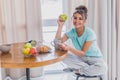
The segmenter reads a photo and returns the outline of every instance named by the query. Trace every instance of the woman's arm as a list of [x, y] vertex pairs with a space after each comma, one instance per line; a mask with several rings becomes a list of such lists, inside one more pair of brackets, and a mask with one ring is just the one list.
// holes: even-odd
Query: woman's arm
[[59, 18], [57, 21], [58, 23], [58, 28], [56, 34], [55, 39], [60, 39], [62, 41], [60, 42], [65, 42], [68, 38], [66, 34], [63, 35], [63, 37], [61, 37], [62, 29], [65, 22], [64, 23], [60, 17]]
[[81, 51], [74, 48], [70, 46], [65, 44], [61, 44], [61, 48], [65, 50], [69, 50], [70, 51], [74, 54], [75, 54], [79, 56], [84, 56], [86, 52], [87, 52], [89, 48], [92, 44], [92, 41], [89, 41], [85, 42], [85, 43]]
[[85, 44], [83, 46], [82, 50], [85, 54], [87, 52], [89, 48], [92, 44], [92, 41], [89, 41], [85, 42]]

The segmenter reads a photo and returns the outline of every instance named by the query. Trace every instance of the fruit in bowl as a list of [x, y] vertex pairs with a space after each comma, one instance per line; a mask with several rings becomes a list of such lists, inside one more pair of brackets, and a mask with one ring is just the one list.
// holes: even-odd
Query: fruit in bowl
[[36, 47], [32, 47], [31, 49], [30, 47], [30, 54], [32, 55], [36, 55], [37, 51]]
[[2, 44], [4, 45], [0, 45], [0, 51], [3, 53], [8, 53], [11, 49], [11, 44]]
[[31, 44], [32, 46], [36, 46], [37, 42], [36, 40], [31, 40]]
[[32, 47], [31, 43], [25, 43], [24, 46], [24, 48], [31, 48]]
[[30, 43], [31, 45], [35, 47], [37, 43], [37, 41], [35, 40], [30, 40], [25, 43]]
[[[37, 52], [36, 47], [33, 47], [37, 44], [33, 43], [32, 44], [32, 40], [31, 42], [27, 41], [29, 42], [25, 42], [22, 49], [22, 53], [24, 54], [24, 57], [29, 57], [33, 55], [35, 56]], [[33, 46], [33, 44], [34, 44], [34, 45]]]
[[25, 56], [26, 57], [30, 56], [30, 48], [23, 48], [22, 51]]

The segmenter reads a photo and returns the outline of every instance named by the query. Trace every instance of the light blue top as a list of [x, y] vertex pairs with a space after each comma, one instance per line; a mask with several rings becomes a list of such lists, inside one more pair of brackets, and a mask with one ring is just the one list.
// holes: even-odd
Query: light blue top
[[84, 28], [84, 32], [83, 33], [79, 38], [76, 32], [76, 29], [74, 28], [73, 27], [70, 31], [66, 32], [66, 35], [69, 36], [67, 37], [71, 39], [73, 44], [77, 50], [82, 50], [83, 46], [86, 41], [92, 41], [92, 45], [90, 46], [88, 50], [85, 54], [85, 56], [101, 57], [103, 56], [97, 44], [97, 39], [94, 31], [88, 27], [85, 26]]

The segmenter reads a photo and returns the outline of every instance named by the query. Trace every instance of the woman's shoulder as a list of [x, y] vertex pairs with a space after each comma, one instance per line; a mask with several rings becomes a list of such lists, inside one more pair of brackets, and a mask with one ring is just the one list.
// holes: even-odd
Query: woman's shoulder
[[76, 29], [72, 28], [70, 29], [65, 33], [70, 36], [74, 36], [75, 34], [75, 30]]
[[91, 27], [85, 26], [85, 29], [88, 31], [93, 31], [93, 29]]
[[67, 31], [68, 32], [75, 32], [75, 28], [72, 28]]
[[93, 29], [87, 26], [85, 26], [85, 31], [88, 33], [95, 33]]

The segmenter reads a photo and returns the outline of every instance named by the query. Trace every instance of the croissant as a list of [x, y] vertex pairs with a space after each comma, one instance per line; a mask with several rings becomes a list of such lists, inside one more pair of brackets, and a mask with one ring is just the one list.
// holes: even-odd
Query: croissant
[[40, 52], [49, 52], [50, 47], [49, 47], [45, 45], [44, 45], [40, 47]]

